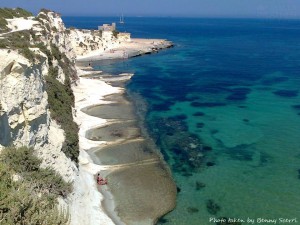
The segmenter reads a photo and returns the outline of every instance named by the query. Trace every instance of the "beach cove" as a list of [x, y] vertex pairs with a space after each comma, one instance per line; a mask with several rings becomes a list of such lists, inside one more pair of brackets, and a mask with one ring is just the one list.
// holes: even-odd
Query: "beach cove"
[[[80, 128], [79, 135], [79, 141], [81, 148], [79, 160], [80, 168], [80, 176], [85, 178], [73, 186], [80, 189], [83, 196], [77, 196], [79, 204], [74, 204], [75, 208], [70, 210], [78, 211], [81, 204], [86, 213], [90, 214], [91, 218], [86, 218], [86, 224], [94, 224], [100, 222], [107, 224], [155, 224], [157, 220], [175, 207], [176, 193], [176, 186], [173, 180], [169, 169], [155, 145], [141, 126], [133, 105], [128, 98], [124, 85], [134, 74], [110, 75], [101, 71], [94, 71], [89, 66], [94, 63], [93, 59], [102, 59], [104, 52], [100, 58], [95, 54], [77, 62], [82, 69], [77, 68], [80, 79], [77, 86], [73, 87], [75, 98], [74, 117]], [[137, 41], [143, 44], [130, 49], [128, 53], [133, 52], [139, 52], [139, 54], [146, 54], [157, 50], [150, 47], [160, 42], [160, 48], [170, 47], [171, 43], [164, 40], [142, 40]], [[99, 171], [102, 176], [108, 179], [108, 185], [98, 186], [96, 182], [96, 175]], [[109, 50], [109, 57], [121, 58], [119, 53], [112, 55]], [[80, 221], [76, 218], [70, 218], [74, 221]], [[80, 217], [80, 212], [76, 216]]]

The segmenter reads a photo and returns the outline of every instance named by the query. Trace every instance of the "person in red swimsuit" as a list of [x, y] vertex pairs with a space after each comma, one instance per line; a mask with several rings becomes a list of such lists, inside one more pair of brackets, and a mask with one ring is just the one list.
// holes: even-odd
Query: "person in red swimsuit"
[[99, 172], [97, 175], [97, 184], [100, 185], [106, 185], [107, 183], [107, 179], [105, 179], [102, 177], [101, 176]]

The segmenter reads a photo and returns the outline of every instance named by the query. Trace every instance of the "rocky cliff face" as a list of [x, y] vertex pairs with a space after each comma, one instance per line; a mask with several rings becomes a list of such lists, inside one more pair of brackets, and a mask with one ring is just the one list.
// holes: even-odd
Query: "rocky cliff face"
[[[43, 166], [49, 166], [53, 168], [67, 180], [73, 180], [77, 169], [74, 162], [71, 161], [62, 150], [66, 142], [66, 131], [62, 129], [62, 125], [54, 120], [49, 103], [48, 86], [45, 78], [51, 75], [62, 85], [69, 85], [76, 82], [75, 53], [72, 48], [69, 36], [59, 15], [53, 12], [43, 11], [33, 20], [38, 22], [33, 23], [31, 29], [0, 35], [0, 40], [2, 49], [0, 49], [0, 150], [6, 146], [12, 145], [21, 146], [32, 146], [43, 160]], [[29, 37], [29, 39], [23, 40], [24, 36]], [[53, 93], [58, 95], [61, 93], [57, 91]], [[15, 38], [20, 35], [20, 40]]]

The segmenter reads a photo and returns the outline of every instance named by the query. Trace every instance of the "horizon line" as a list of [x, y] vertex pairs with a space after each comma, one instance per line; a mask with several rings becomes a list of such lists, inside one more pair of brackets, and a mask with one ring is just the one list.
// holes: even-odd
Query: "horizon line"
[[[129, 16], [124, 15], [125, 18], [125, 16], [128, 18], [184, 18], [207, 19], [260, 19], [279, 20], [300, 20], [300, 17], [264, 17], [244, 16], [195, 16], [175, 15], [127, 15]], [[102, 18], [109, 17], [119, 17], [119, 15], [82, 15], [70, 14], [65, 15], [61, 14], [62, 17], [87, 17], [85, 18], [91, 17], [89, 18], [96, 17], [100, 17], [98, 18], [104, 17]]]

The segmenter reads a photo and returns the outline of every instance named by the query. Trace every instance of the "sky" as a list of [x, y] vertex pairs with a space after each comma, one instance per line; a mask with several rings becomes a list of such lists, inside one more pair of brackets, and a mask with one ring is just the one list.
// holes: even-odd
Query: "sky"
[[192, 17], [205, 17], [256, 18], [277, 18], [281, 19], [288, 18], [300, 18], [300, 0], [105, 0], [107, 1], [101, 0], [0, 0], [0, 7], [22, 7], [36, 14], [42, 8], [50, 9], [60, 13], [64, 16], [117, 16], [122, 13], [126, 16], [157, 16]]

